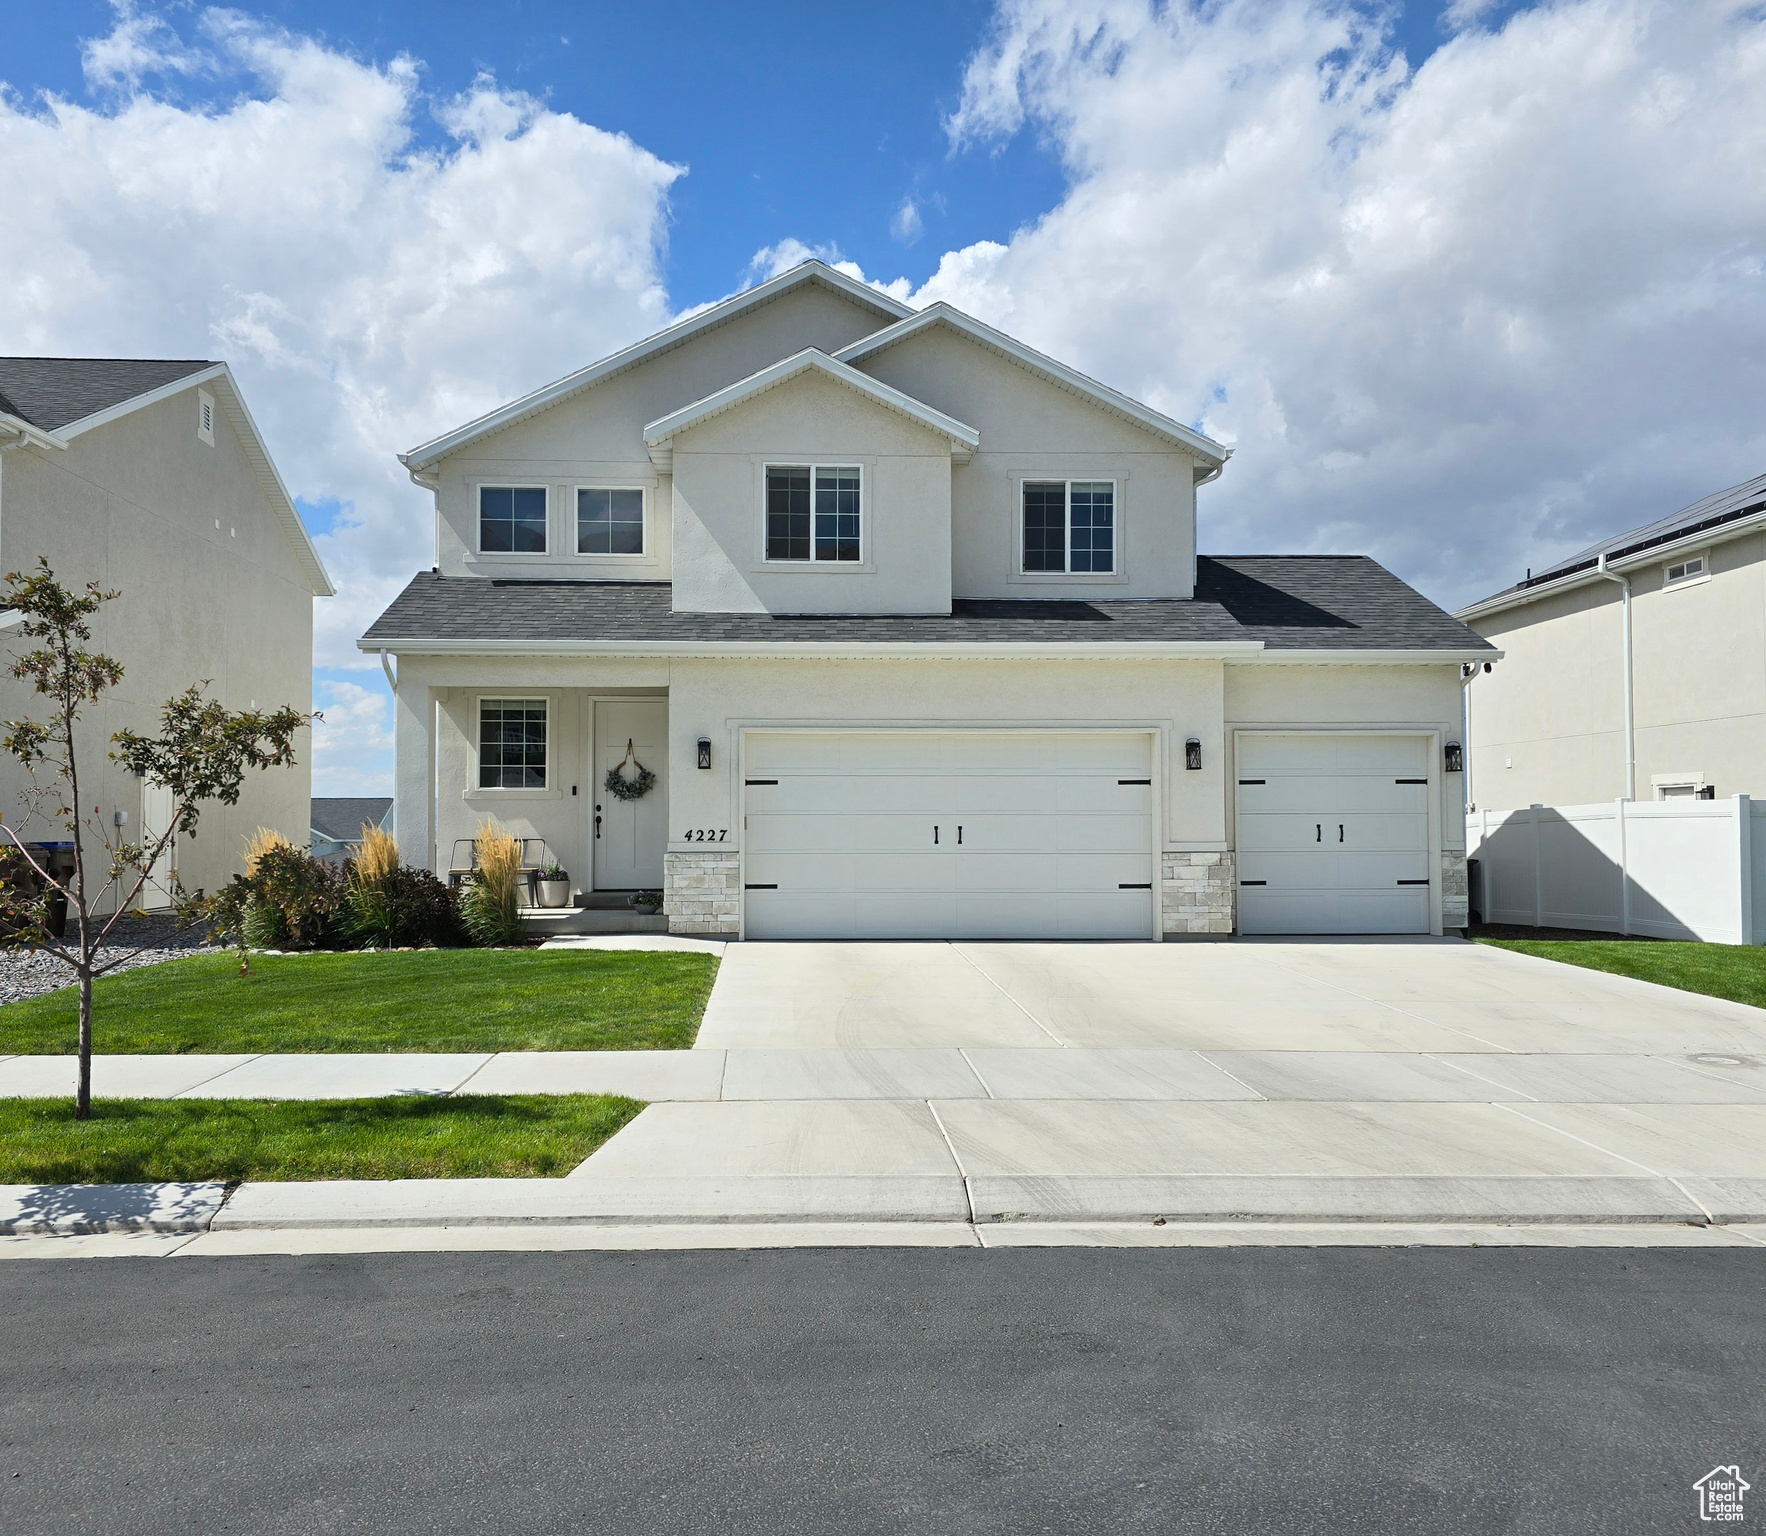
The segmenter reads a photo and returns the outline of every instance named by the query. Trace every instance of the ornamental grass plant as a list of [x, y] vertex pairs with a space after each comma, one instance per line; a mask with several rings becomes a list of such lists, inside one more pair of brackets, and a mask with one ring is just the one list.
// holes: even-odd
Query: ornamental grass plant
[[488, 818], [480, 822], [474, 841], [476, 867], [462, 893], [460, 904], [462, 920], [475, 942], [488, 947], [503, 947], [521, 942], [523, 935], [519, 914], [519, 896], [522, 849], [520, 840]]

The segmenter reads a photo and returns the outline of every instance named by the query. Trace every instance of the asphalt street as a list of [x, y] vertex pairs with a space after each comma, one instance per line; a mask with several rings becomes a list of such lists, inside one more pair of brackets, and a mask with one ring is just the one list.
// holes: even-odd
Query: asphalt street
[[8, 1532], [848, 1532], [1668, 1532], [1701, 1530], [1693, 1482], [1720, 1461], [1766, 1489], [1765, 1250], [1280, 1249], [934, 1250], [364, 1255], [337, 1257], [13, 1261], [1, 1267], [0, 1528]]

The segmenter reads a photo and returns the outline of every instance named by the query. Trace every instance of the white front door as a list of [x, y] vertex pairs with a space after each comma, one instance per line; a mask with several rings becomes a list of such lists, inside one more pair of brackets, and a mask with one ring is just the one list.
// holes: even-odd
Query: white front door
[[[140, 840], [144, 848], [151, 849], [171, 825], [175, 803], [172, 790], [151, 780], [142, 780]], [[136, 901], [136, 905], [145, 909], [157, 909], [170, 906], [174, 876], [175, 841], [154, 863]]]
[[[594, 704], [594, 782], [591, 787], [593, 811], [593, 885], [596, 890], [661, 890], [667, 838], [668, 772], [666, 700], [647, 700], [604, 701]], [[640, 800], [622, 800], [605, 788], [608, 771], [624, 768], [623, 778], [634, 776], [627, 755], [655, 775], [656, 783]]]
[[1151, 938], [1154, 932], [1156, 866], [1150, 734], [1135, 732], [946, 732], [920, 731], [750, 733], [744, 755], [745, 934], [751, 938]]
[[1430, 743], [1426, 737], [1296, 734], [1239, 736], [1236, 757], [1239, 932], [1247, 934], [1382, 934], [1431, 932]]

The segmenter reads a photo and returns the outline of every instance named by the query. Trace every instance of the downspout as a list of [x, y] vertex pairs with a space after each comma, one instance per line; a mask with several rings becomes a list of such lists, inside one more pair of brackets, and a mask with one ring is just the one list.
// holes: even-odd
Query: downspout
[[1479, 663], [1473, 662], [1462, 665], [1462, 795], [1464, 812], [1468, 817], [1476, 808], [1473, 787], [1472, 742], [1470, 727], [1470, 684], [1480, 672]]
[[1623, 664], [1625, 763], [1625, 799], [1635, 800], [1635, 761], [1633, 643], [1631, 605], [1631, 584], [1628, 576], [1613, 572], [1608, 567], [1607, 553], [1603, 552], [1597, 560], [1597, 575], [1620, 584]]

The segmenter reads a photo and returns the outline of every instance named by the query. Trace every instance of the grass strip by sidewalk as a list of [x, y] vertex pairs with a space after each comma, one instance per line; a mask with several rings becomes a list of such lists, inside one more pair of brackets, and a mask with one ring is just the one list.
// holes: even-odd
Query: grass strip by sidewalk
[[[99, 981], [94, 990], [94, 1049], [105, 1054], [663, 1049], [691, 1047], [715, 976], [716, 957], [692, 952], [565, 950], [453, 950], [252, 957], [250, 977], [240, 978], [237, 954], [206, 954], [125, 972]], [[72, 1054], [77, 1048], [77, 990], [69, 989], [0, 1006], [0, 1054]]]
[[208, 1100], [96, 1100], [91, 1120], [76, 1121], [72, 1098], [0, 1100], [0, 1183], [28, 1184], [563, 1176], [645, 1107], [633, 1099], [604, 1095], [408, 1096], [326, 1101]]
[[1476, 941], [1498, 948], [1651, 982], [1681, 990], [1766, 1008], [1766, 948], [1676, 941], [1639, 941], [1623, 939], [1500, 939], [1478, 936], [1474, 930]]

